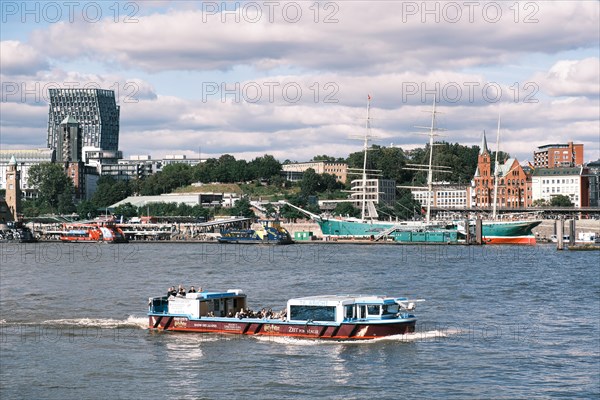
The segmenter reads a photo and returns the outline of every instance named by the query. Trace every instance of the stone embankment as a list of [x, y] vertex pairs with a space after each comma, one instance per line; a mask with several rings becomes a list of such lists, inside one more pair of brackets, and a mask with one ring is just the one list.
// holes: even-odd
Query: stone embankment
[[[576, 220], [575, 227], [576, 235], [581, 232], [594, 232], [600, 235], [600, 220], [586, 219]], [[554, 234], [554, 230], [555, 224], [558, 220], [544, 220], [539, 226], [533, 229], [534, 234], [541, 239], [548, 239]], [[564, 226], [564, 231], [565, 235], [570, 234], [569, 227], [569, 220], [563, 220]]]

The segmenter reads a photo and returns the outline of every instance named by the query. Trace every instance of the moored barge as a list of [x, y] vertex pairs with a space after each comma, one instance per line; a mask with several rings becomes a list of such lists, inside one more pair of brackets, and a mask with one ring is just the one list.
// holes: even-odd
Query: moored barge
[[415, 332], [416, 317], [410, 313], [415, 307], [417, 300], [410, 300], [404, 297], [335, 295], [316, 296], [296, 298], [288, 300], [286, 309], [278, 315], [258, 316], [248, 313], [246, 295], [240, 290], [229, 290], [225, 292], [208, 292], [188, 293], [184, 296], [165, 296], [149, 298], [149, 329], [163, 331], [280, 336], [315, 339], [353, 340], [358, 339], [369, 339]]

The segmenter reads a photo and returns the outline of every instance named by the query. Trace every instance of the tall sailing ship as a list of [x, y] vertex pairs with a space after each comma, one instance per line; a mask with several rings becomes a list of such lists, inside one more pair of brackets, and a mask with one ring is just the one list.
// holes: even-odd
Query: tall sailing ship
[[[342, 218], [314, 214], [288, 203], [287, 204], [310, 216], [319, 226], [324, 236], [339, 237], [366, 238], [376, 239], [399, 232], [444, 232], [453, 231], [465, 238], [467, 230], [473, 230], [475, 223], [474, 219], [469, 221], [469, 227], [466, 227], [463, 221], [435, 221], [431, 219], [431, 210], [433, 187], [433, 172], [450, 172], [444, 167], [433, 168], [432, 163], [433, 139], [437, 134], [438, 129], [436, 123], [436, 99], [433, 103], [431, 125], [427, 127], [421, 127], [429, 130], [429, 144], [430, 152], [428, 165], [409, 165], [407, 168], [427, 172], [427, 185], [428, 193], [425, 220], [419, 221], [383, 221], [379, 220], [373, 201], [367, 197], [367, 176], [375, 171], [367, 169], [367, 154], [371, 128], [370, 105], [371, 99], [369, 95], [367, 105], [366, 132], [364, 138], [364, 154], [361, 184], [354, 187], [354, 199], [359, 198], [361, 205], [361, 218]], [[540, 224], [541, 220], [525, 220], [499, 221], [496, 216], [497, 188], [497, 179], [495, 179], [495, 190], [494, 211], [492, 219], [482, 221], [482, 238], [484, 243], [495, 244], [537, 244], [532, 229]], [[404, 188], [414, 188], [410, 186], [400, 186]]]

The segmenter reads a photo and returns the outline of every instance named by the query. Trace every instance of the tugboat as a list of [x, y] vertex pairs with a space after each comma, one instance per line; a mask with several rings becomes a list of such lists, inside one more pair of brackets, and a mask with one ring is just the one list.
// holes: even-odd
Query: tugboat
[[218, 239], [219, 243], [252, 244], [278, 244], [282, 245], [295, 243], [287, 230], [280, 225], [279, 221], [276, 220], [271, 223], [269, 227], [269, 221], [262, 221], [261, 228], [257, 230], [249, 229], [227, 229], [221, 230], [221, 235]]
[[274, 314], [270, 309], [255, 313], [247, 308], [246, 296], [242, 290], [233, 289], [225, 291], [206, 291], [149, 298], [149, 330], [170, 331], [293, 337], [313, 339], [352, 340], [369, 339], [415, 332], [416, 317], [410, 312], [415, 309], [416, 303], [423, 300], [412, 300], [402, 297], [390, 297], [378, 295], [327, 295], [295, 298], [288, 300], [286, 309]]

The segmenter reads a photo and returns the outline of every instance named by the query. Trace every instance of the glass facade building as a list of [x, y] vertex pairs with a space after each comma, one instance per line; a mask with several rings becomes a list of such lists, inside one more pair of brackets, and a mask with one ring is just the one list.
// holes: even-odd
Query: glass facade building
[[116, 104], [115, 94], [113, 90], [95, 89], [49, 89], [50, 104], [49, 109], [47, 146], [53, 150], [59, 148], [60, 125], [63, 120], [70, 116], [79, 122], [82, 135], [82, 145], [94, 147], [105, 150], [118, 150], [120, 108]]

